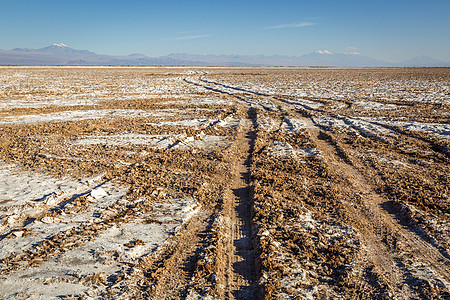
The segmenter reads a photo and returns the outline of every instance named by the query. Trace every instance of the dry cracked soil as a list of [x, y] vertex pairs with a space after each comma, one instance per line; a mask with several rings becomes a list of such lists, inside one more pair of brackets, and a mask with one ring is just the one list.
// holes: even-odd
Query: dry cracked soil
[[0, 299], [450, 299], [450, 214], [449, 207], [450, 157], [450, 68], [266, 68], [0, 67]]

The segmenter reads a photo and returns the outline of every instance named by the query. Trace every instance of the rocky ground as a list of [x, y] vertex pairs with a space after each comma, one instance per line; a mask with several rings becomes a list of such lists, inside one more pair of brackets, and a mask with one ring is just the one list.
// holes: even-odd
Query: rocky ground
[[450, 295], [450, 213], [449, 209], [450, 153], [450, 69], [255, 68], [0, 67], [0, 298], [5, 299], [326, 299], [448, 299]]

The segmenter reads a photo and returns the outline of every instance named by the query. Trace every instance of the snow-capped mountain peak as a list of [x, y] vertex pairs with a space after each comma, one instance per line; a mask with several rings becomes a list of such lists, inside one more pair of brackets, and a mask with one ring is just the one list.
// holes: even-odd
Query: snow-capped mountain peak
[[66, 45], [63, 43], [58, 43], [60, 44], [56, 43], [54, 43], [50, 46], [64, 48], [71, 48], [70, 46]]
[[326, 54], [330, 55], [328, 54], [333, 54], [331, 51], [327, 50], [318, 50], [313, 53], [320, 54]]
[[50, 53], [67, 56], [68, 55], [95, 55], [95, 53], [85, 50], [77, 50], [63, 43], [53, 43], [53, 44], [44, 48], [33, 50], [36, 52], [46, 53]]

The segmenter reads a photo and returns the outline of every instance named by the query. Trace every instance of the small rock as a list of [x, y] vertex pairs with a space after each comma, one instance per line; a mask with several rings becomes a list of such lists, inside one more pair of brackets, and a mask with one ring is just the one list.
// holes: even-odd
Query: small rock
[[57, 204], [58, 204], [58, 198], [59, 198], [57, 194], [56, 193], [52, 193], [52, 194], [45, 198], [44, 202], [46, 205], [53, 206]]
[[271, 233], [267, 230], [266, 230], [262, 232], [261, 235], [262, 236], [267, 236]]
[[93, 189], [90, 193], [90, 194], [93, 198], [98, 199], [104, 197], [108, 195], [105, 190], [101, 187], [97, 187], [99, 188]]
[[23, 235], [23, 231], [15, 231], [11, 233], [16, 237], [22, 237]]
[[11, 215], [7, 217], [5, 221], [7, 223], [5, 224], [11, 225], [17, 222], [18, 216], [16, 215]]
[[41, 220], [42, 223], [46, 224], [50, 224], [59, 222], [59, 219], [55, 218], [56, 217], [52, 217], [46, 216], [47, 217], [43, 217]]

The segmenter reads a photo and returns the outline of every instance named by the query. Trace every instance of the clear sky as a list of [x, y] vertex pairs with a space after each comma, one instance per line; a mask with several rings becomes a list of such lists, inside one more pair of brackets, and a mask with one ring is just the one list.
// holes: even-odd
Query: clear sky
[[298, 56], [320, 50], [327, 50], [338, 53], [355, 52], [382, 60], [399, 61], [422, 55], [430, 56], [445, 61], [450, 61], [450, 0], [395, 0], [361, 1], [347, 0], [266, 0], [188, 1], [160, 0], [156, 1], [132, 0], [0, 0], [0, 49], [7, 50], [14, 48], [41, 48], [56, 42], [62, 42], [76, 49], [85, 49], [102, 54], [125, 55], [133, 53], [141, 53], [151, 56], [161, 56], [173, 53], [218, 54], [258, 54], [271, 55], [275, 54]]

